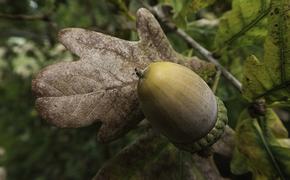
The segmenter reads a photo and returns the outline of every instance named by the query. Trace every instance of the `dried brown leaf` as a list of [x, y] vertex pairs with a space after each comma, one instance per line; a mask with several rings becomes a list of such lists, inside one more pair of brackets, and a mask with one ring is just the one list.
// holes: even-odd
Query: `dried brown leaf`
[[59, 127], [71, 127], [75, 128], [89, 125], [98, 121], [103, 123], [98, 134], [99, 141], [106, 142], [115, 139], [129, 130], [137, 124], [143, 117], [139, 108], [136, 91], [137, 77], [134, 72], [135, 68], [143, 69], [151, 62], [157, 60], [167, 60], [185, 65], [192, 68], [197, 67], [209, 67], [213, 65], [200, 61], [184, 57], [174, 51], [156, 19], [148, 10], [142, 8], [137, 11], [137, 28], [140, 40], [135, 42], [123, 40], [100, 33], [78, 28], [73, 28], [63, 29], [59, 34], [59, 41], [70, 51], [80, 57], [80, 60], [73, 62], [63, 62], [52, 65], [45, 68], [36, 76], [32, 83], [32, 89], [37, 96], [36, 107], [41, 117], [51, 123]]

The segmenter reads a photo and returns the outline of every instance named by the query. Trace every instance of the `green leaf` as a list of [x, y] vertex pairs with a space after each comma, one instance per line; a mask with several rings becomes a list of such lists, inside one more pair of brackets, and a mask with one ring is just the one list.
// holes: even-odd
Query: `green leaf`
[[248, 170], [252, 172], [256, 180], [257, 179], [274, 179], [278, 177], [282, 179], [289, 178], [289, 169], [287, 165], [290, 163], [290, 153], [286, 154], [290, 149], [290, 140], [286, 137], [288, 137], [288, 133], [286, 129], [278, 117], [273, 110], [268, 108], [264, 117], [253, 118], [245, 111], [241, 114], [236, 130], [236, 138], [237, 144], [235, 153], [233, 159], [231, 163], [231, 169], [233, 173], [238, 174], [244, 173]]
[[214, 3], [216, 1], [214, 0], [192, 0], [191, 5], [193, 10], [196, 11], [200, 9], [204, 8]]
[[195, 12], [212, 4], [216, 1], [214, 0], [161, 0], [162, 3], [168, 4], [172, 6], [174, 10], [175, 13], [177, 14], [181, 13], [183, 14], [185, 13], [181, 11], [186, 11], [186, 13]]
[[170, 5], [173, 9], [175, 16], [180, 13], [184, 10], [188, 8], [188, 6], [191, 1], [192, 0], [161, 0], [161, 3], [165, 4]]
[[[274, 167], [272, 166], [271, 162], [267, 157], [267, 153], [264, 148], [258, 135], [255, 130], [253, 123], [253, 119], [249, 117], [246, 119], [239, 120], [236, 131], [237, 135], [237, 148], [240, 153], [247, 158], [248, 165], [248, 169], [255, 175], [255, 174], [259, 174], [259, 172], [263, 172], [264, 175], [268, 177], [272, 177], [274, 171]], [[234, 170], [233, 173], [235, 173]]]
[[[267, 15], [269, 11], [269, 0], [255, 0], [257, 1], [249, 0], [233, 0], [232, 5], [232, 9], [226, 13], [222, 16], [217, 34], [216, 33], [215, 46], [218, 48], [226, 48], [247, 32], [248, 37], [247, 40], [251, 39], [255, 40], [256, 39], [263, 38], [266, 34], [266, 30], [262, 24], [256, 25]], [[247, 31], [252, 30], [249, 32]]]
[[271, 103], [273, 104], [268, 105], [268, 107], [275, 108], [290, 108], [290, 99], [288, 99], [288, 100], [276, 102]]
[[269, 27], [268, 29], [269, 33], [266, 39], [264, 46], [264, 57], [262, 62], [253, 56], [249, 57], [245, 63], [244, 67], [243, 94], [248, 100], [252, 100], [257, 98], [264, 97], [271, 102], [278, 101], [284, 101], [289, 99], [290, 93], [290, 42], [289, 44], [290, 36], [290, 6], [290, 0], [273, 0], [271, 6], [271, 10], [268, 16], [269, 23]]
[[276, 138], [288, 138], [288, 133], [287, 129], [286, 129], [281, 121], [277, 115], [273, 110], [269, 109], [266, 112], [266, 118], [267, 126], [270, 130], [271, 131], [271, 135], [275, 137]]
[[276, 158], [280, 167], [284, 170], [285, 176], [290, 177], [290, 149], [289, 147], [287, 148], [275, 145], [274, 145], [270, 146], [270, 147], [275, 155], [276, 155]]
[[247, 173], [249, 171], [250, 171], [246, 156], [239, 152], [240, 151], [236, 148], [235, 148], [233, 153], [233, 157], [230, 165], [231, 170], [234, 174], [241, 175]]
[[173, 9], [173, 14], [174, 12], [173, 19], [174, 23], [178, 26], [181, 27], [186, 28], [188, 21], [187, 19], [192, 16], [199, 10], [208, 6], [214, 3], [216, 1], [214, 0], [161, 0], [160, 2], [164, 4], [170, 5]]

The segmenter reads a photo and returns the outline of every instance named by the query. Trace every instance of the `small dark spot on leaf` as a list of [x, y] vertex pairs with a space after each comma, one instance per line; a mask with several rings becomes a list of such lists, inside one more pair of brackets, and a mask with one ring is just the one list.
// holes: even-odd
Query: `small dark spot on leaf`
[[273, 25], [276, 27], [278, 27], [278, 24]]

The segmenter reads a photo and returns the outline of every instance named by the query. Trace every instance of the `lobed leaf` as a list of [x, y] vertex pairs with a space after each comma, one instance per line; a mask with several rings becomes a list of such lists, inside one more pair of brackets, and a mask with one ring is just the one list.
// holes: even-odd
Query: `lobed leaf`
[[271, 10], [268, 16], [269, 26], [268, 30], [269, 34], [266, 39], [264, 46], [264, 52], [265, 50], [263, 61], [259, 61], [256, 57], [253, 56], [249, 57], [245, 63], [244, 67], [243, 94], [248, 100], [252, 100], [257, 98], [266, 97], [270, 102], [287, 100], [290, 96], [290, 45], [289, 41], [290, 39], [290, 0], [273, 0], [271, 6]]
[[135, 74], [135, 68], [143, 69], [151, 62], [157, 60], [167, 60], [185, 65], [197, 70], [212, 66], [195, 59], [185, 57], [174, 51], [156, 19], [148, 10], [140, 8], [137, 13], [137, 31], [141, 40], [133, 42], [120, 39], [100, 33], [78, 28], [73, 28], [63, 29], [59, 34], [59, 40], [70, 51], [80, 57], [80, 60], [73, 62], [63, 62], [46, 67], [36, 76], [32, 83], [32, 89], [37, 96], [36, 107], [41, 117], [54, 125], [61, 127], [70, 127], [75, 128], [89, 125], [96, 122], [101, 122], [102, 124], [98, 134], [98, 139], [103, 142], [111, 141], [133, 128], [139, 121], [143, 119], [143, 115], [140, 110], [136, 92], [136, 87], [138, 78]]

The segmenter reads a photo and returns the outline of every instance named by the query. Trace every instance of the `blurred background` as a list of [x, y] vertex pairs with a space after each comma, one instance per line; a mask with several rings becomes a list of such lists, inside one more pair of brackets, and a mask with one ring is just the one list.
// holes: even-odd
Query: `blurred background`
[[[98, 124], [89, 127], [76, 129], [59, 129], [51, 126], [39, 118], [34, 107], [35, 98], [31, 92], [31, 80], [40, 69], [50, 64], [62, 61], [71, 61], [79, 59], [64, 48], [57, 40], [57, 33], [60, 29], [68, 27], [79, 27], [94, 30], [129, 40], [137, 40], [135, 25], [135, 14], [138, 8], [142, 6], [139, 0], [17, 0], [0, 0], [0, 168], [0, 174], [5, 171], [8, 179], [33, 179], [37, 180], [58, 179], [91, 179], [105, 161], [109, 159], [123, 147], [142, 133], [137, 129], [117, 141], [105, 145], [97, 143], [96, 138]], [[185, 28], [188, 33], [208, 49], [213, 50], [213, 42], [217, 28], [217, 18], [224, 12], [231, 8], [231, 0], [218, 1], [206, 9], [188, 16], [186, 20], [182, 18], [183, 14], [176, 15], [174, 19], [178, 26]], [[232, 87], [224, 86], [223, 78], [218, 93], [226, 103], [227, 107], [231, 108], [229, 112], [230, 123], [233, 128], [238, 115], [244, 106], [243, 101]], [[165, 28], [166, 33], [176, 50], [191, 57], [194, 53], [187, 43]], [[228, 61], [226, 65], [234, 75], [241, 79], [241, 61], [236, 59]], [[163, 0], [147, 0], [149, 4], [153, 5], [166, 2]], [[197, 23], [190, 23], [198, 19], [208, 20]], [[261, 49], [255, 49], [246, 53], [257, 52]], [[286, 112], [284, 119], [290, 118]], [[262, 44], [257, 41], [256, 47]], [[240, 57], [244, 56], [241, 51]]]
[[[129, 1], [83, 0], [0, 0], [0, 123], [0, 166], [5, 167], [7, 179], [35, 179], [39, 180], [50, 179], [91, 179], [102, 164], [135, 136], [131, 135], [109, 145], [101, 145], [96, 142], [97, 125], [79, 129], [59, 129], [51, 126], [39, 118], [34, 108], [35, 99], [31, 91], [31, 81], [34, 75], [42, 68], [50, 64], [60, 61], [70, 61], [78, 59], [57, 42], [57, 33], [61, 28], [70, 27], [80, 27], [99, 31], [126, 39], [136, 39], [134, 16], [127, 12], [135, 12], [140, 5]], [[4, 172], [0, 169], [0, 174]]]

